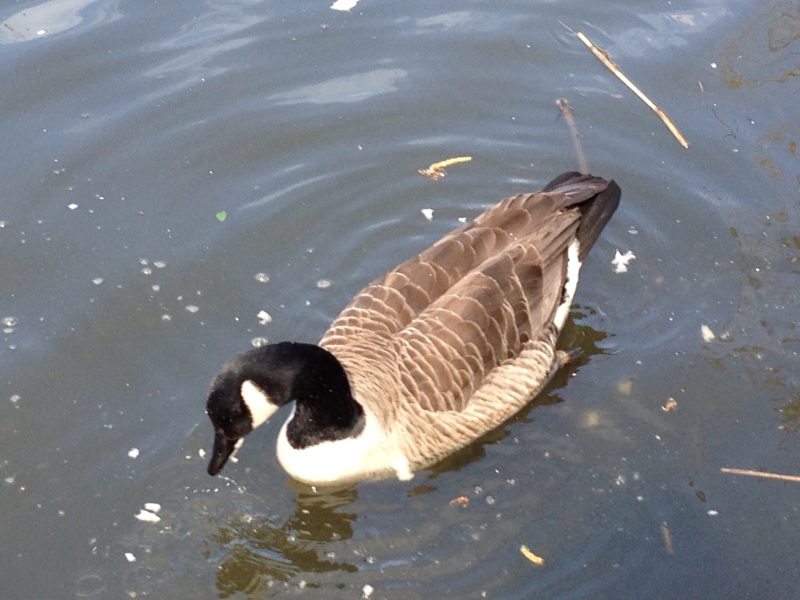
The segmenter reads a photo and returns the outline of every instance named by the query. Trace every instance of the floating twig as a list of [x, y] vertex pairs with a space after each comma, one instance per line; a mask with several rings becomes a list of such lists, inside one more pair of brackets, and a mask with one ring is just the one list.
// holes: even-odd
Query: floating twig
[[665, 549], [668, 554], [674, 554], [672, 536], [669, 529], [667, 522], [662, 522], [660, 527], [662, 535], [663, 540], [665, 545]]
[[684, 148], [689, 148], [689, 144], [677, 128], [665, 113], [642, 92], [621, 72], [614, 62], [610, 60], [607, 53], [599, 48], [581, 32], [575, 32], [575, 35], [587, 46], [588, 46], [595, 56], [609, 69], [646, 104], [657, 114], [675, 137]]
[[800, 476], [778, 474], [764, 471], [758, 471], [745, 469], [731, 468], [720, 468], [721, 472], [731, 474], [767, 478], [800, 483]]
[[452, 165], [471, 161], [473, 157], [467, 156], [460, 157], [456, 157], [452, 158], [432, 164], [426, 169], [419, 169], [418, 172], [423, 175], [429, 177], [435, 181], [446, 175], [445, 168]]
[[556, 101], [568, 125], [579, 165], [580, 172], [587, 175], [589, 171], [588, 166], [582, 147], [580, 140], [580, 135], [571, 109], [566, 99], [562, 98]]

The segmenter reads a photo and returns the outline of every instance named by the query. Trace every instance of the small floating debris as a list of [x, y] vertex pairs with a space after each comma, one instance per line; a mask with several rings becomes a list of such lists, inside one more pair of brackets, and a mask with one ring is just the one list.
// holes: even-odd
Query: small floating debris
[[196, 313], [199, 311], [199, 307], [195, 305], [186, 305], [184, 309], [191, 313]]
[[270, 277], [265, 273], [257, 273], [255, 276], [256, 281], [257, 281], [264, 284], [269, 283], [270, 279]]
[[337, 0], [329, 7], [334, 10], [344, 11], [348, 11], [355, 7], [359, 0]]
[[268, 339], [265, 337], [256, 337], [251, 340], [251, 345], [254, 347], [262, 347], [268, 344]]
[[2, 319], [2, 325], [5, 327], [13, 328], [14, 327], [18, 324], [18, 320], [14, 317], [13, 316], [9, 316]]
[[668, 554], [673, 554], [673, 543], [672, 538], [667, 522], [662, 522], [660, 528], [663, 540], [665, 545], [665, 549]]
[[330, 288], [333, 284], [334, 283], [330, 280], [326, 279], [321, 279], [316, 282], [316, 287], [320, 289], [325, 289]]
[[670, 397], [664, 406], [662, 406], [662, 410], [666, 412], [669, 412], [676, 409], [677, 407], [677, 402], [674, 398]]
[[525, 545], [520, 545], [520, 551], [524, 557], [534, 564], [538, 566], [544, 566], [545, 562], [543, 558], [539, 556], [534, 553]]
[[434, 211], [433, 209], [427, 208], [423, 208], [425, 209], [421, 209], [421, 212], [425, 218], [429, 221], [431, 221], [433, 217]]
[[139, 513], [135, 515], [135, 519], [145, 522], [151, 523], [155, 523], [160, 522], [161, 518], [153, 512], [143, 509], [141, 509]]
[[95, 285], [101, 285], [103, 282], [103, 278], [101, 277], [97, 277], [93, 279], [92, 282]]
[[266, 310], [261, 310], [257, 315], [258, 320], [261, 325], [266, 325], [272, 321], [272, 317]]
[[615, 266], [615, 273], [623, 273], [628, 271], [628, 266], [630, 262], [636, 258], [635, 254], [631, 251], [628, 251], [623, 255], [617, 248], [614, 259], [610, 263]]
[[373, 595], [374, 589], [371, 585], [367, 584], [365, 584], [362, 589], [363, 598], [368, 599]]
[[452, 505], [464, 506], [468, 506], [470, 501], [468, 496], [463, 495], [452, 499], [449, 503], [452, 507]]
[[716, 338], [716, 336], [712, 330], [706, 325], [701, 325], [701, 334], [704, 342], [708, 343], [713, 342]]
[[128, 562], [135, 562], [136, 560], [135, 554], [128, 552], [124, 554], [125, 557]]
[[422, 175], [429, 177], [435, 181], [446, 175], [445, 168], [452, 165], [471, 161], [473, 157], [467, 156], [461, 156], [452, 158], [432, 164], [426, 169], [419, 169], [418, 172]]
[[220, 211], [215, 214], [218, 221], [223, 222], [226, 220], [228, 215], [226, 211]]
[[78, 204], [74, 203], [72, 203], [68, 205], [68, 207], [70, 210], [74, 210], [78, 208]]
[[203, 448], [199, 448], [201, 449], [198, 449], [198, 456], [201, 458], [205, 458], [206, 456], [206, 452]]
[[127, 454], [129, 457], [134, 459], [138, 457], [140, 453], [139, 449], [134, 447], [135, 448], [130, 449]]

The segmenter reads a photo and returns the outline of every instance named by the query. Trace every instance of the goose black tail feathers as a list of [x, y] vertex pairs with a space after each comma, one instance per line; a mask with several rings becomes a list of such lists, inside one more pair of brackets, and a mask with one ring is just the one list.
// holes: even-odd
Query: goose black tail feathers
[[577, 172], [566, 172], [555, 178], [545, 187], [543, 191], [563, 194], [570, 199], [564, 206], [569, 206], [577, 204], [581, 213], [581, 221], [576, 236], [580, 247], [579, 260], [583, 261], [585, 257], [616, 210], [620, 202], [621, 190], [614, 180], [607, 182], [600, 178], [581, 174]]

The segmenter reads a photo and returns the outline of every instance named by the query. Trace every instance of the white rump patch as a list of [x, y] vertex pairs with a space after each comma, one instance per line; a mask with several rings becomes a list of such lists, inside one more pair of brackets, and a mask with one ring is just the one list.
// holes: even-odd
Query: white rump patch
[[260, 387], [250, 380], [245, 380], [241, 386], [240, 392], [243, 402], [251, 413], [253, 430], [265, 422], [277, 411], [278, 407], [270, 399], [268, 395]]
[[558, 307], [555, 315], [554, 322], [559, 332], [562, 330], [568, 316], [578, 284], [579, 274], [582, 264], [579, 258], [580, 244], [576, 238], [568, 247], [568, 257], [566, 279], [563, 292], [563, 301]]

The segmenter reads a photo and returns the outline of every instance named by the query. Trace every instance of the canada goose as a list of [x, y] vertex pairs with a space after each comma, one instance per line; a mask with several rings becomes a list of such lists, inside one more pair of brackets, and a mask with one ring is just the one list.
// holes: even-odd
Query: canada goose
[[312, 485], [336, 484], [394, 475], [404, 480], [464, 446], [508, 419], [538, 394], [567, 356], [554, 348], [575, 294], [581, 263], [618, 206], [621, 192], [616, 182], [572, 172], [559, 175], [540, 192], [507, 198], [359, 292], [336, 318], [318, 345], [286, 342], [254, 348], [229, 360], [212, 382], [206, 409], [216, 432], [208, 473], [216, 476], [249, 433], [267, 421], [280, 407], [294, 401], [292, 412], [280, 430], [277, 443], [277, 459], [293, 478]]

